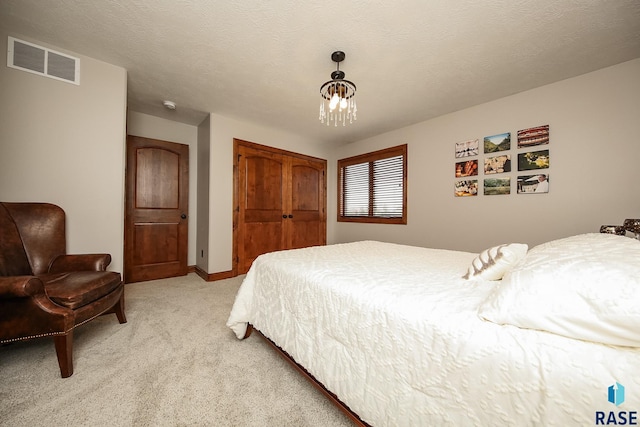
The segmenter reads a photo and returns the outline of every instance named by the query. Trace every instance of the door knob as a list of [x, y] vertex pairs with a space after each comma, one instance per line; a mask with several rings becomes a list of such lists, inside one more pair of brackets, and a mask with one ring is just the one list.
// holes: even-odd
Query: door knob
[[294, 215], [290, 214], [289, 213], [288, 218], [293, 218], [293, 216]]
[[187, 215], [183, 213], [182, 212], [181, 217], [182, 219], [186, 219], [187, 217]]
[[288, 215], [284, 214], [281, 216], [286, 219], [288, 217], [286, 216]]

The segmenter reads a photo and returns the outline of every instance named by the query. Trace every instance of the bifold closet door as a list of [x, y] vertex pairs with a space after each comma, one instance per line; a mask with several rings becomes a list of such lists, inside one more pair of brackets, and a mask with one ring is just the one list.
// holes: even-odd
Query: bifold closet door
[[280, 250], [326, 244], [326, 161], [242, 141], [235, 140], [236, 166], [236, 178], [234, 232], [235, 270], [238, 274], [246, 273], [255, 259], [261, 254]]

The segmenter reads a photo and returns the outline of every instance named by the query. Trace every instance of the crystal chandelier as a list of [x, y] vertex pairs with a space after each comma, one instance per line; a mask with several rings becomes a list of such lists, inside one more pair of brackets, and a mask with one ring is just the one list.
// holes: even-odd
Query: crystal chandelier
[[337, 70], [331, 73], [332, 80], [328, 81], [321, 86], [320, 91], [321, 98], [319, 120], [328, 126], [333, 122], [334, 126], [337, 126], [340, 121], [344, 127], [347, 122], [351, 123], [357, 119], [356, 114], [357, 110], [355, 97], [356, 89], [356, 85], [352, 82], [344, 79], [345, 73], [339, 70], [339, 63], [345, 59], [345, 53], [341, 51], [332, 52], [331, 58], [337, 65]]

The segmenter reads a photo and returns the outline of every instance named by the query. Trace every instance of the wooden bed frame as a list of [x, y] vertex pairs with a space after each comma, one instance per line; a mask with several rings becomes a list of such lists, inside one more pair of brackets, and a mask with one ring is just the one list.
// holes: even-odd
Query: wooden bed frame
[[372, 427], [365, 422], [333, 393], [330, 391], [319, 381], [301, 365], [296, 362], [288, 353], [278, 346], [270, 339], [264, 335], [261, 331], [248, 324], [246, 333], [243, 338], [244, 339], [250, 336], [253, 331], [254, 331], [261, 337], [281, 356], [287, 361], [301, 374], [308, 380], [348, 417], [356, 426], [363, 427]]

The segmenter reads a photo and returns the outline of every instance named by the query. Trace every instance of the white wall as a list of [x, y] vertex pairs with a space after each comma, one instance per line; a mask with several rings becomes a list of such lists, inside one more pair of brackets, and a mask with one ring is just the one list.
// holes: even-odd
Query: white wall
[[[41, 201], [54, 203], [62, 207], [67, 213], [67, 249], [69, 253], [105, 252], [112, 254], [111, 270], [122, 271], [123, 257], [125, 128], [126, 112], [126, 71], [122, 68], [69, 52], [41, 41], [30, 39], [17, 34], [10, 35], [80, 58], [80, 82], [79, 86], [0, 65], [0, 199], [4, 201]], [[7, 35], [0, 30], [0, 52], [6, 52]]]
[[197, 217], [197, 177], [198, 161], [197, 157], [198, 127], [181, 123], [137, 112], [129, 111], [127, 122], [127, 131], [129, 135], [137, 136], [183, 144], [189, 146], [189, 211], [188, 234], [188, 265], [195, 265], [196, 261], [196, 239]]
[[320, 158], [327, 159], [329, 154], [329, 149], [320, 145], [315, 141], [307, 139], [297, 135], [240, 121], [214, 114], [210, 114], [210, 172], [209, 181], [210, 185], [209, 198], [209, 254], [208, 273], [230, 271], [232, 267], [233, 222], [233, 139], [235, 138]]
[[[640, 59], [628, 62], [487, 103], [341, 147], [333, 153], [329, 164], [328, 233], [330, 243], [371, 239], [422, 246], [478, 252], [491, 245], [509, 242], [523, 242], [532, 245], [573, 234], [598, 231], [601, 224], [621, 224], [625, 218], [638, 218], [640, 214], [640, 199], [637, 188], [640, 153]], [[550, 125], [550, 144], [539, 148], [550, 149], [550, 189], [548, 194], [515, 195], [515, 176], [536, 173], [510, 172], [512, 194], [505, 196], [454, 197], [454, 147], [456, 142], [479, 138], [481, 145], [483, 137], [506, 132], [512, 132], [512, 164], [517, 170], [516, 153], [530, 150], [516, 150], [516, 134], [518, 130], [545, 124]], [[394, 225], [338, 223], [336, 219], [336, 160], [342, 158], [404, 143], [408, 143], [408, 225]]]
[[[626, 218], [639, 217], [640, 202], [635, 185], [640, 154], [640, 59], [501, 99], [341, 147], [324, 146], [300, 136], [213, 114], [209, 115], [208, 153], [208, 227], [206, 262], [195, 262], [200, 249], [196, 237], [196, 174], [190, 175], [189, 265], [205, 266], [207, 273], [230, 271], [232, 265], [233, 137], [328, 160], [328, 243], [373, 239], [424, 246], [476, 251], [497, 243], [519, 241], [533, 245], [547, 240], [583, 232], [597, 231], [601, 224], [619, 224]], [[123, 261], [126, 70], [67, 51], [81, 59], [81, 85], [79, 86], [0, 66], [0, 91], [3, 102], [0, 106], [0, 201], [47, 201], [61, 205], [68, 214], [68, 246], [70, 252], [110, 252], [113, 257], [112, 270], [122, 271]], [[516, 130], [549, 123], [551, 139], [550, 193], [542, 195], [481, 196], [470, 198], [453, 197], [454, 143], [508, 131], [515, 137]], [[404, 143], [409, 144], [408, 225], [337, 223], [336, 218], [336, 159]], [[191, 169], [198, 169], [198, 128], [133, 112], [129, 114], [129, 133], [189, 144]], [[0, 49], [6, 51], [7, 34], [0, 32]], [[46, 46], [44, 42], [11, 34], [19, 38]], [[509, 174], [514, 182], [518, 171]], [[64, 53], [59, 46], [48, 46]]]

